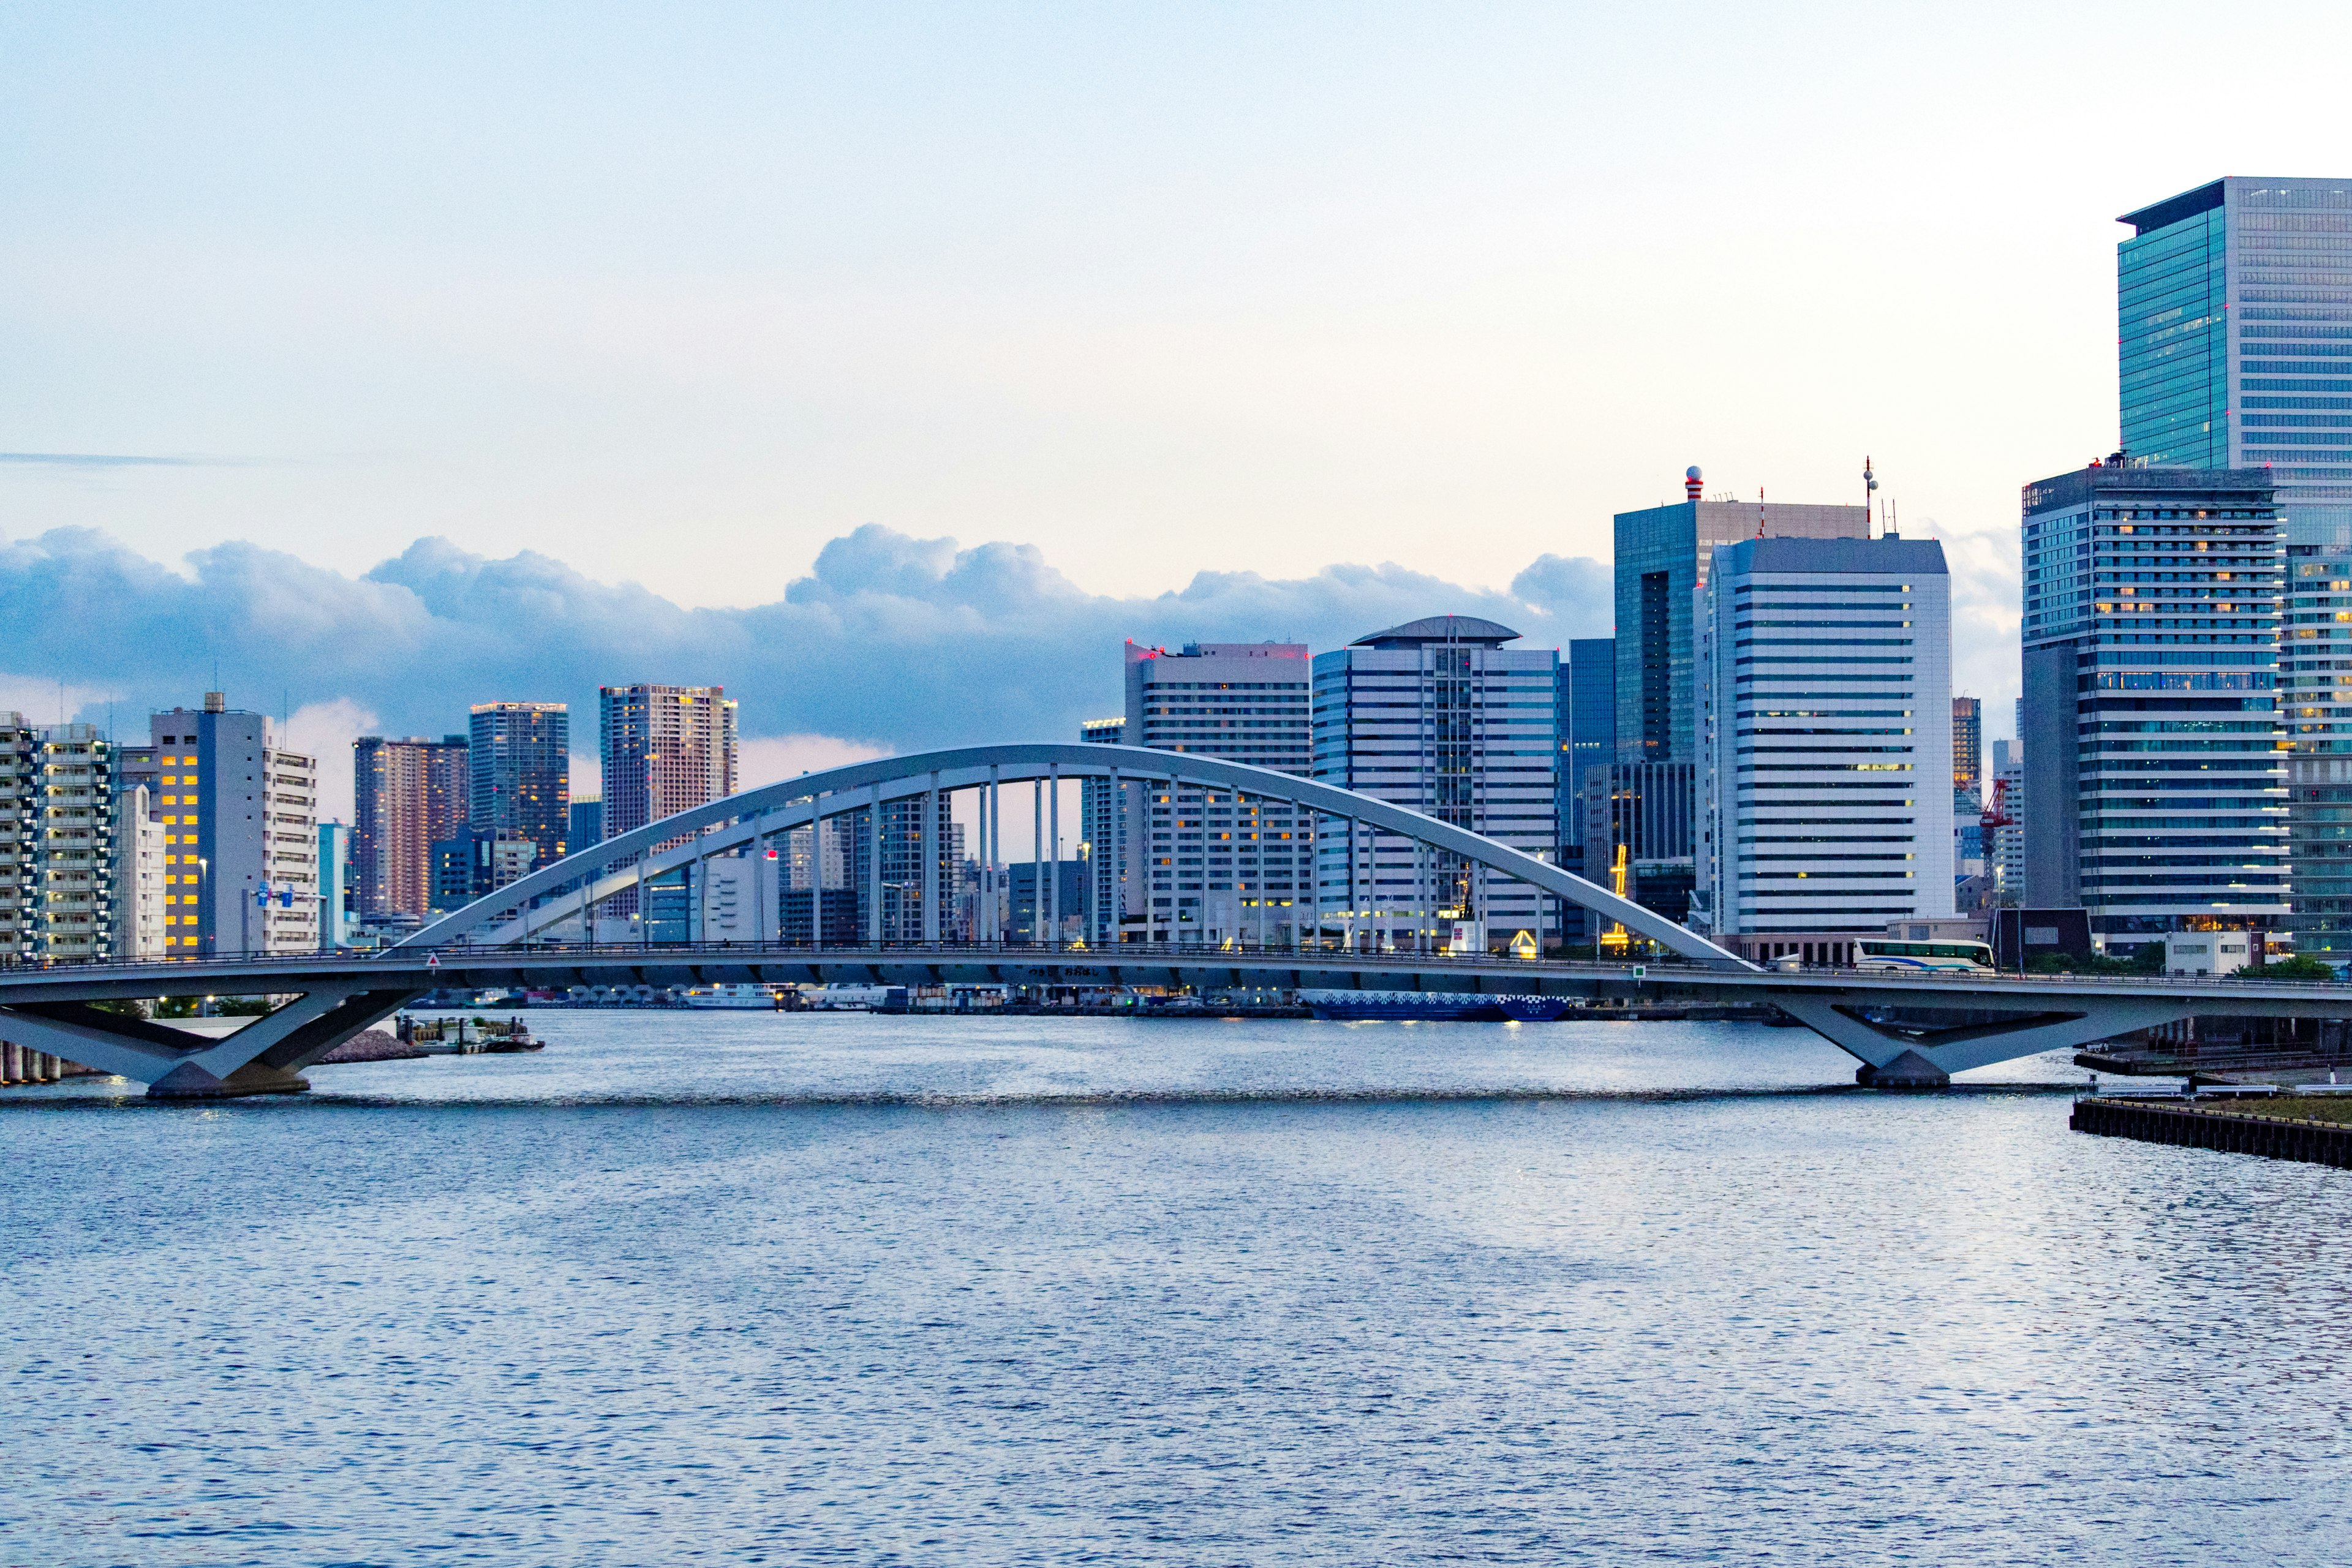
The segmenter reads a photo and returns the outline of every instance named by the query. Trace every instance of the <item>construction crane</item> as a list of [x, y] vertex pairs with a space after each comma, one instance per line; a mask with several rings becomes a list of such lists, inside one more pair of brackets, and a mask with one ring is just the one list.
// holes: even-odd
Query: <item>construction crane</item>
[[[1613, 921], [1599, 939], [1600, 951], [1607, 957], [1622, 957], [1630, 948], [1630, 938], [1623, 925]], [[1622, 843], [1616, 847], [1612, 871], [1612, 891], [1621, 898], [1627, 896], [1629, 868], [1627, 846]]]

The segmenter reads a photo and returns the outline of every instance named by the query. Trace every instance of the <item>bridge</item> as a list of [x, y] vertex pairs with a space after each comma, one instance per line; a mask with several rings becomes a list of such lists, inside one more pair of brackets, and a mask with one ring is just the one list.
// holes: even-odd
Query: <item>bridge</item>
[[[1539, 858], [1402, 805], [1247, 764], [1125, 746], [1045, 743], [960, 749], [852, 764], [743, 792], [600, 842], [513, 882], [387, 949], [0, 969], [0, 1039], [148, 1084], [154, 1098], [205, 1098], [300, 1090], [304, 1068], [434, 988], [762, 983], [989, 983], [1487, 992], [1578, 996], [1653, 994], [1771, 1003], [1856, 1058], [1864, 1083], [1928, 1087], [1969, 1068], [2199, 1016], [2342, 1017], [2352, 994], [2345, 986], [2258, 981], [1954, 976], [1759, 969], [1682, 926]], [[899, 930], [887, 930], [881, 855], [868, 853], [856, 937], [828, 942], [822, 874], [812, 880], [804, 931], [789, 935], [768, 898], [754, 899], [754, 929], [739, 938], [655, 942], [643, 917], [635, 942], [597, 942], [596, 910], [618, 899], [641, 906], [664, 878], [712, 876], [719, 861], [765, 861], [789, 835], [849, 818], [879, 825], [891, 803], [912, 803], [916, 882], [899, 884]], [[1263, 806], [1312, 837], [1317, 870], [1305, 900], [1256, 887], [1255, 922], [1210, 943], [1158, 909], [1151, 892], [1155, 828]], [[1003, 786], [1032, 784], [1039, 931], [1058, 933], [1060, 783], [1093, 780], [1116, 829], [1100, 850], [1117, 908], [1088, 942], [1014, 941], [996, 915]], [[1526, 960], [1433, 951], [1430, 925], [1438, 898], [1473, 897], [1497, 878], [1602, 915], [1671, 956], [1644, 965]], [[958, 791], [978, 792], [982, 878], [980, 923], [968, 941], [947, 940], [941, 917], [951, 874], [938, 837], [941, 802]], [[106, 1008], [106, 1002], [201, 994], [289, 996], [276, 1010], [216, 1040]], [[1410, 880], [1409, 897], [1386, 900], [1375, 889]]]

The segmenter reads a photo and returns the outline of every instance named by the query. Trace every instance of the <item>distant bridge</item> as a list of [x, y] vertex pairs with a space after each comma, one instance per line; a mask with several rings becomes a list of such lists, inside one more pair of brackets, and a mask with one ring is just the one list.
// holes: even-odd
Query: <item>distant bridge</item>
[[[748, 791], [604, 841], [526, 877], [385, 951], [0, 969], [0, 1038], [147, 1083], [157, 1097], [212, 1097], [300, 1089], [302, 1069], [425, 991], [445, 987], [848, 982], [919, 984], [963, 981], [1119, 985], [1301, 987], [1601, 995], [1648, 993], [1772, 1003], [1860, 1059], [1865, 1082], [1934, 1084], [1960, 1070], [2196, 1016], [2344, 1017], [2352, 988], [2267, 982], [1963, 977], [1760, 970], [1672, 921], [1539, 858], [1408, 808], [1266, 769], [1165, 752], [1090, 743], [971, 748], [854, 764]], [[1343, 830], [1328, 864], [1357, 889], [1360, 828], [1394, 837], [1597, 912], [1676, 955], [1669, 964], [1564, 963], [1392, 951], [1396, 925], [1427, 926], [1425, 912], [1325, 907], [1319, 887], [1289, 905], [1291, 942], [1188, 944], [1152, 909], [1143, 851], [1126, 835], [1114, 843], [1114, 886], [1144, 885], [1139, 923], [1109, 946], [1007, 942], [992, 924], [993, 888], [985, 885], [978, 941], [940, 940], [944, 883], [936, 833], [938, 797], [961, 788], [983, 791], [983, 864], [993, 866], [1003, 784], [1074, 778], [1166, 791], [1172, 813], [1185, 789], [1290, 804]], [[919, 939], [884, 941], [878, 855], [869, 855], [865, 929], [851, 945], [785, 942], [771, 928], [742, 942], [603, 944], [557, 936], [569, 925], [591, 931], [595, 906], [680, 867], [724, 857], [763, 854], [781, 834], [912, 796], [923, 799]], [[97, 1002], [167, 995], [262, 994], [295, 999], [224, 1038], [210, 1039], [98, 1007]], [[1057, 876], [1039, 876], [1045, 929], [1058, 930]], [[1040, 837], [1040, 869], [1055, 863], [1059, 832]], [[811, 900], [810, 934], [824, 931], [821, 888]]]

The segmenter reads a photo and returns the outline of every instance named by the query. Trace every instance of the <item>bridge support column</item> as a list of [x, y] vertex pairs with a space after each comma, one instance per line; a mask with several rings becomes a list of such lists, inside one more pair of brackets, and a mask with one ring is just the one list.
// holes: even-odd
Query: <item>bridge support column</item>
[[2108, 996], [2088, 986], [2063, 998], [1999, 1005], [2005, 1000], [1993, 992], [1956, 990], [1940, 996], [1921, 995], [1907, 1005], [1916, 1009], [1995, 1016], [1992, 1021], [1947, 1026], [1907, 1023], [1881, 1016], [1906, 1005], [1883, 992], [1814, 989], [1769, 992], [1769, 997], [1780, 1008], [1862, 1061], [1856, 1081], [1879, 1088], [1940, 1088], [1952, 1073], [2051, 1050], [2071, 1050], [2178, 1018], [2185, 1011], [2181, 1000], [2164, 997]]

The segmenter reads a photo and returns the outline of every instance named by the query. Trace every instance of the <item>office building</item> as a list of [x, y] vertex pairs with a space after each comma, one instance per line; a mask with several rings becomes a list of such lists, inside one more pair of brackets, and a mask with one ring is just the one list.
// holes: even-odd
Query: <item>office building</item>
[[318, 829], [319, 893], [319, 940], [321, 949], [331, 950], [350, 946], [356, 911], [351, 879], [351, 834], [348, 826], [339, 821], [320, 823]]
[[[1689, 763], [1622, 762], [1587, 770], [1580, 794], [1582, 849], [1581, 876], [1602, 888], [1619, 891], [1618, 870], [1623, 869], [1622, 893], [1634, 901], [1680, 923], [1688, 923], [1696, 884], [1695, 768]], [[1584, 941], [1591, 942], [1609, 924], [1595, 915], [1584, 922]]]
[[[1313, 660], [1317, 780], [1411, 807], [1539, 858], [1556, 857], [1561, 839], [1558, 823], [1557, 650], [1508, 648], [1520, 634], [1489, 620], [1440, 615], [1375, 632]], [[1423, 847], [1412, 840], [1359, 827], [1352, 836], [1327, 823], [1318, 866], [1323, 928], [1383, 945], [1428, 947], [1444, 941], [1454, 921], [1484, 921], [1487, 945], [1500, 946], [1523, 931], [1538, 942], [1554, 941], [1560, 928], [1555, 900], [1476, 864]]]
[[571, 800], [568, 810], [568, 846], [573, 849], [584, 848], [604, 839], [602, 798], [593, 798]]
[[1973, 800], [1980, 796], [1982, 768], [1981, 700], [1972, 697], [1955, 697], [1951, 701], [1952, 778], [1954, 791]]
[[737, 785], [737, 704], [724, 696], [723, 688], [638, 684], [600, 688], [600, 739], [603, 777], [603, 837], [614, 837], [671, 815], [730, 795]]
[[[1265, 801], [1194, 784], [1150, 791], [1122, 783], [1130, 845], [1141, 862], [1119, 908], [1119, 928], [1129, 936], [1183, 942], [1290, 942], [1296, 904], [1309, 896], [1313, 865], [1311, 816], [1286, 802]], [[1307, 777], [1315, 762], [1311, 703], [1315, 673], [1303, 643], [1189, 644], [1179, 652], [1126, 644], [1124, 743], [1251, 764]], [[1116, 855], [1103, 875], [1116, 878]]]
[[[1087, 866], [1080, 860], [1066, 859], [1057, 867], [1045, 867], [1045, 884], [1051, 889], [1058, 879], [1058, 903], [1050, 898], [1041, 910], [1038, 902], [1039, 868], [1034, 861], [1014, 860], [1006, 869], [1007, 939], [1023, 944], [1076, 940], [1083, 935], [1087, 891]], [[1059, 915], [1058, 932], [1052, 924], [1051, 917]]]
[[111, 956], [120, 959], [163, 957], [165, 953], [163, 918], [163, 832], [153, 812], [152, 799], [144, 784], [126, 784], [120, 766], [115, 771], [111, 854]]
[[[1582, 786], [1591, 768], [1611, 766], [1616, 760], [1615, 654], [1613, 638], [1571, 639], [1558, 673], [1557, 744], [1560, 760], [1558, 793], [1561, 865], [1580, 872], [1584, 858]], [[1581, 906], [1569, 905], [1562, 910], [1564, 941], [1590, 941], [1593, 924]]]
[[2352, 957], [2352, 625], [2338, 628], [2334, 615], [2352, 577], [2352, 179], [2226, 177], [2123, 216], [2135, 233], [2118, 245], [2118, 329], [2122, 444], [2128, 463], [2268, 470], [2286, 556], [2288, 630], [2278, 679], [2280, 702], [2290, 725], [2288, 839], [2294, 930], [2300, 950]]
[[[1077, 856], [1087, 866], [1085, 941], [1097, 947], [1118, 940], [1118, 911], [1125, 908], [1128, 897], [1126, 863], [1122, 856], [1128, 823], [1139, 805], [1131, 799], [1127, 811], [1115, 813], [1109, 780], [1088, 778], [1081, 781], [1080, 816], [1082, 837]], [[1125, 745], [1126, 721], [1121, 717], [1081, 721], [1079, 737], [1081, 743]], [[1120, 793], [1135, 795], [1131, 786]]]
[[1691, 763], [1696, 759], [1694, 722], [1696, 694], [1693, 658], [1694, 611], [1715, 546], [1763, 537], [1864, 538], [1870, 532], [1866, 507], [1703, 500], [1699, 471], [1694, 467], [1686, 476], [1685, 502], [1616, 515], [1614, 521], [1616, 742], [1622, 761]]
[[363, 736], [354, 742], [354, 820], [352, 840], [354, 884], [361, 920], [372, 921], [389, 916], [420, 917], [436, 906], [433, 847], [454, 839], [467, 822], [472, 784], [467, 737], [451, 734], [441, 740]]
[[534, 868], [562, 858], [570, 847], [569, 742], [568, 709], [563, 703], [499, 701], [471, 707], [467, 753], [469, 783], [467, 819], [471, 826], [531, 844]]
[[2085, 909], [2094, 939], [2108, 951], [2142, 945], [2174, 931], [2212, 928], [2282, 931], [2289, 910], [2286, 731], [2277, 700], [2283, 556], [2270, 474], [2263, 469], [2095, 466], [2028, 485], [2023, 491], [2023, 700], [2021, 739], [2026, 762], [2023, 906]]
[[1855, 937], [1882, 934], [1895, 920], [1947, 920], [1954, 914], [1954, 757], [1948, 577], [1939, 542], [1887, 536], [1877, 540], [1763, 538], [1717, 548], [1697, 639], [1704, 805], [1696, 847], [1698, 915], [1721, 942], [1755, 958], [1793, 953], [1809, 962], [1848, 962]]
[[226, 708], [224, 693], [206, 692], [200, 710], [177, 709], [151, 714], [149, 745], [121, 750], [122, 794], [143, 786], [163, 837], [163, 950], [166, 955], [219, 957], [256, 953], [311, 952], [318, 946], [317, 759], [282, 747], [267, 715]]

